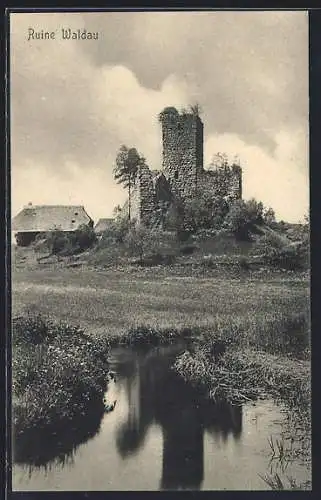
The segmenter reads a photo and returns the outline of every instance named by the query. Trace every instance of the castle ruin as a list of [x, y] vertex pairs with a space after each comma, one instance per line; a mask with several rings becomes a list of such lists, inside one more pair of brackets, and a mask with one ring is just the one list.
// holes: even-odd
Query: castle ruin
[[165, 210], [176, 201], [184, 202], [192, 198], [197, 199], [204, 191], [215, 197], [223, 197], [229, 202], [242, 198], [242, 171], [240, 166], [235, 164], [227, 168], [218, 168], [214, 170], [205, 170], [203, 163], [203, 124], [198, 114], [194, 112], [179, 112], [173, 107], [167, 107], [160, 113], [159, 118], [162, 128], [162, 171], [152, 171], [145, 165], [139, 167], [131, 202], [131, 210], [132, 216], [139, 223], [149, 224], [157, 211]]

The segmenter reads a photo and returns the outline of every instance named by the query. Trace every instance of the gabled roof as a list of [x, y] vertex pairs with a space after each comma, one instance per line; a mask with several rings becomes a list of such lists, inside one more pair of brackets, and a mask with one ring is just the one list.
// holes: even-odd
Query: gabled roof
[[12, 231], [19, 232], [44, 232], [58, 229], [62, 231], [71, 231], [76, 230], [80, 225], [87, 224], [85, 225], [93, 224], [93, 221], [82, 206], [70, 205], [72, 206], [60, 205], [28, 205], [12, 219]]
[[114, 219], [112, 218], [100, 218], [94, 228], [94, 230], [97, 234], [97, 232], [102, 232], [106, 230], [111, 226], [114, 221]]

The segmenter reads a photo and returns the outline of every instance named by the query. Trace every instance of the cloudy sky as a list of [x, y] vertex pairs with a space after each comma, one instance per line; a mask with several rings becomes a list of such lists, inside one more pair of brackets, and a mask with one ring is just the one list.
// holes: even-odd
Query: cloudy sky
[[[244, 12], [149, 12], [91, 13], [18, 13], [10, 15], [11, 35], [11, 138], [12, 216], [30, 201], [34, 204], [83, 204], [93, 219], [110, 216], [114, 206], [125, 199], [126, 193], [113, 179], [112, 171], [116, 154], [121, 144], [137, 147], [153, 170], [161, 167], [161, 136], [157, 115], [166, 106], [182, 107], [198, 102], [203, 110], [205, 167], [216, 152], [226, 152], [230, 157], [238, 156], [243, 167], [244, 199], [254, 197], [275, 209], [278, 218], [294, 222], [301, 220], [308, 209], [309, 198], [308, 149], [308, 18], [305, 12]], [[61, 40], [61, 27], [99, 32], [99, 40]], [[56, 32], [55, 40], [28, 40], [28, 28]]]

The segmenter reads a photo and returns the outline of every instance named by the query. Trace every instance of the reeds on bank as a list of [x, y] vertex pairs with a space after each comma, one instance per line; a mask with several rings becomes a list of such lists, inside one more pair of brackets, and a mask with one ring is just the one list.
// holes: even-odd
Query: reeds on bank
[[22, 432], [28, 428], [36, 428], [40, 429], [51, 425], [56, 427], [63, 426], [74, 418], [85, 414], [91, 404], [95, 401], [100, 401], [106, 386], [108, 344], [102, 340], [96, 340], [88, 336], [80, 329], [61, 322], [54, 322], [37, 315], [28, 315], [13, 319], [12, 332], [12, 348], [13, 352], [12, 363], [12, 406], [14, 428], [16, 433]]

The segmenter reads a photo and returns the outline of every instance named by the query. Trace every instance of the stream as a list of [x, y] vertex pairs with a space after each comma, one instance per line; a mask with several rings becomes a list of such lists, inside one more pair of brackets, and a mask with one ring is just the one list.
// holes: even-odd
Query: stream
[[[129, 348], [114, 348], [110, 355], [110, 369], [115, 373], [115, 382], [109, 383], [105, 396], [109, 403], [116, 401], [114, 410], [108, 413], [95, 413], [84, 422], [62, 436], [35, 436], [31, 441], [21, 444], [15, 454], [12, 473], [12, 490], [17, 491], [61, 491], [190, 490], [271, 490], [262, 477], [271, 470], [269, 440], [271, 436], [278, 438], [285, 421], [284, 412], [270, 400], [239, 406], [233, 406], [227, 403], [218, 404], [205, 398], [200, 392], [183, 381], [170, 367], [180, 349], [180, 345], [153, 349], [143, 353]], [[286, 475], [294, 477], [297, 482], [310, 480], [310, 473], [303, 464], [295, 462], [288, 465]]]

